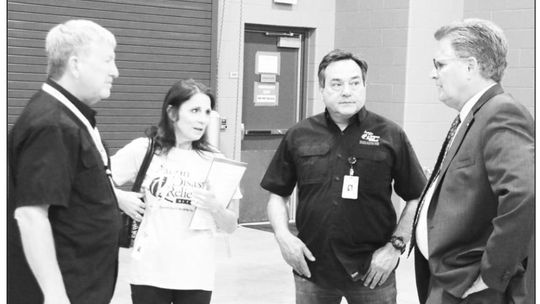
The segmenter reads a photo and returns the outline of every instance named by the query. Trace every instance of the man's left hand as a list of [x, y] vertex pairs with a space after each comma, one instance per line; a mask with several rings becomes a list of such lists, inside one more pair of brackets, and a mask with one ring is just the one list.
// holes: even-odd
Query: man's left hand
[[376, 250], [373, 254], [370, 267], [362, 279], [366, 287], [373, 289], [379, 285], [382, 285], [388, 278], [396, 266], [400, 256], [401, 252], [393, 247], [389, 242], [386, 245]]

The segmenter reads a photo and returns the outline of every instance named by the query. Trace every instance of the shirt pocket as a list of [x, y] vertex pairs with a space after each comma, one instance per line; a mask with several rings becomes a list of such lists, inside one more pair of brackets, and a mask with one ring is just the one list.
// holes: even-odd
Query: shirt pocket
[[330, 144], [326, 143], [319, 143], [321, 144], [305, 145], [298, 147], [298, 183], [303, 184], [322, 183], [328, 176], [328, 167], [330, 148]]
[[97, 201], [103, 201], [103, 198], [110, 194], [109, 190], [108, 179], [105, 174], [104, 164], [98, 153], [96, 152], [92, 142], [90, 142], [85, 138], [81, 139], [80, 158], [80, 164], [77, 171], [74, 183], [74, 187], [79, 194], [83, 197]]
[[357, 162], [354, 168], [355, 174], [359, 176], [359, 184], [358, 186], [359, 190], [366, 192], [377, 192], [385, 190], [390, 187], [391, 179], [391, 170], [388, 158], [390, 157], [386, 151], [378, 149], [358, 149], [355, 154]]

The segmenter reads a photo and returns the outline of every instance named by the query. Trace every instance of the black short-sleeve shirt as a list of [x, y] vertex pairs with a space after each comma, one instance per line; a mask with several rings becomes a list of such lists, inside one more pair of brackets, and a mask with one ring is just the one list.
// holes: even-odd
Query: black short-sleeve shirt
[[[403, 130], [395, 123], [381, 116], [366, 110], [365, 107], [352, 117], [347, 128], [341, 131], [326, 112], [306, 119], [291, 128], [281, 142], [260, 184], [264, 189], [281, 196], [289, 196], [298, 184], [298, 203], [296, 215], [296, 223], [299, 237], [313, 253], [316, 258], [315, 262], [309, 262], [312, 280], [321, 285], [338, 287], [360, 279], [369, 267], [372, 253], [388, 242], [396, 226], [396, 213], [391, 201], [392, 186], [400, 197], [407, 201], [418, 198], [426, 182], [422, 169], [412, 148]], [[349, 175], [351, 166], [349, 160], [352, 156], [356, 161], [353, 166], [354, 175], [358, 176], [358, 199], [342, 199], [343, 177]]]
[[[18, 227], [12, 213], [17, 207], [28, 206], [49, 205], [49, 220], [51, 224], [57, 257], [68, 295], [72, 303], [109, 303], [113, 293], [117, 274], [118, 248], [118, 237], [120, 226], [118, 205], [102, 159], [92, 140], [90, 134], [80, 120], [60, 102], [45, 92], [40, 90], [31, 99], [10, 132], [8, 142], [8, 198], [8, 303], [42, 303], [42, 295], [23, 255]], [[86, 114], [92, 111], [89, 107], [85, 109]], [[48, 82], [59, 90], [58, 85]]]

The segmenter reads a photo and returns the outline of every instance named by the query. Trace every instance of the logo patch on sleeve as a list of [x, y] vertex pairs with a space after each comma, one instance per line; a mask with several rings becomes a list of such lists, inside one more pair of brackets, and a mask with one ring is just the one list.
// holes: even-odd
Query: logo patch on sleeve
[[379, 142], [380, 136], [374, 135], [373, 133], [366, 130], [365, 130], [363, 134], [361, 136], [361, 140], [360, 138], [359, 144], [366, 145], [379, 145]]

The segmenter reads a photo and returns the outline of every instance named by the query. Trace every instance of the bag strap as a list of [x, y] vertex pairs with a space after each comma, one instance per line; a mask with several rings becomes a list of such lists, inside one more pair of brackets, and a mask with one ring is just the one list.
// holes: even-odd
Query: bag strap
[[143, 181], [150, 163], [154, 154], [155, 150], [155, 141], [154, 137], [149, 137], [149, 144], [144, 158], [133, 185], [131, 191], [135, 192], [139, 192]]

